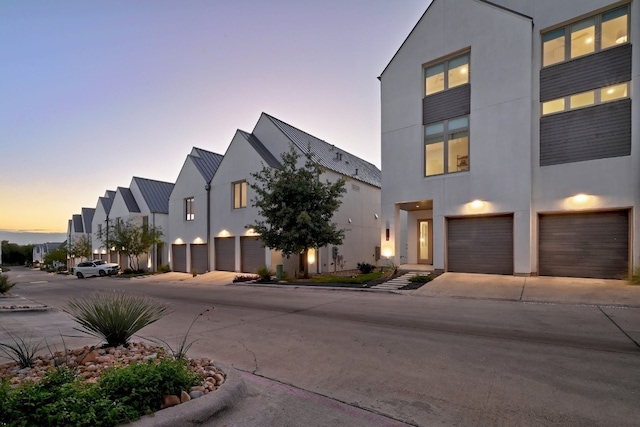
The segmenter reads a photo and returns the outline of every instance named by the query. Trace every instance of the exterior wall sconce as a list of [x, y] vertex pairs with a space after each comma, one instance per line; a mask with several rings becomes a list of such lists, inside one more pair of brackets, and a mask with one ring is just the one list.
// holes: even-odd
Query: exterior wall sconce
[[470, 202], [470, 206], [474, 209], [479, 209], [483, 207], [484, 205], [484, 201], [477, 199], [474, 200]]
[[583, 193], [578, 193], [580, 194], [577, 194], [572, 197], [574, 202], [580, 204], [587, 202], [589, 200], [589, 196], [588, 195]]

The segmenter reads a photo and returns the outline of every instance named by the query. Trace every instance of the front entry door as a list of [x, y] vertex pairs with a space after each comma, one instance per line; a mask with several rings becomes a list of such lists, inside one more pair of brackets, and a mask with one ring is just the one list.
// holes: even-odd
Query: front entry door
[[418, 225], [418, 264], [432, 264], [432, 220], [419, 220]]

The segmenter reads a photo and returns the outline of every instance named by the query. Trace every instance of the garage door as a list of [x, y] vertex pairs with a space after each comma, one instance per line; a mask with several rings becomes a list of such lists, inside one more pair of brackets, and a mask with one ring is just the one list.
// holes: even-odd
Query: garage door
[[465, 218], [448, 218], [447, 223], [447, 271], [458, 272], [494, 274], [513, 274], [514, 269], [513, 252], [513, 215], [503, 215], [501, 216]]
[[172, 270], [178, 272], [187, 272], [186, 253], [186, 244], [182, 244], [178, 245], [173, 243], [172, 248]]
[[265, 266], [265, 249], [262, 245], [262, 242], [259, 237], [241, 237], [240, 241], [241, 245], [241, 271], [248, 273], [256, 273], [258, 269]]
[[207, 263], [207, 256], [208, 256], [206, 244], [190, 244], [191, 254], [191, 271], [195, 270], [198, 274], [202, 274], [207, 272], [208, 268]]
[[235, 237], [229, 237], [225, 238], [215, 238], [215, 269], [225, 271], [235, 271]]
[[629, 248], [629, 224], [628, 211], [599, 212], [572, 214], [552, 214], [539, 216], [539, 275], [554, 276], [600, 278], [620, 278], [626, 275], [628, 270]]

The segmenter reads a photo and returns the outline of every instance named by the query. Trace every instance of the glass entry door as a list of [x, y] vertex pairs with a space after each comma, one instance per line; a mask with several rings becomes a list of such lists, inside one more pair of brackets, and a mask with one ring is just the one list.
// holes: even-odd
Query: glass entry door
[[418, 227], [418, 264], [432, 264], [432, 220], [419, 220]]

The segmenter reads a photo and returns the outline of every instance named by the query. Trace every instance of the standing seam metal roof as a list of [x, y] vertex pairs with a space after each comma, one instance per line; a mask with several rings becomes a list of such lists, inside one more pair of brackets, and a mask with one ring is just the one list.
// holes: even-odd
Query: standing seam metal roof
[[364, 182], [377, 187], [381, 187], [381, 171], [374, 165], [337, 147], [315, 137], [305, 132], [275, 118], [265, 113], [262, 113], [267, 117], [286, 135], [299, 150], [305, 153], [310, 149], [320, 165], [350, 178]]
[[208, 184], [210, 183], [224, 156], [209, 151], [194, 147], [194, 149], [197, 155], [189, 155], [189, 156], [200, 173]]
[[136, 177], [132, 179], [136, 182], [144, 200], [152, 213], [160, 213], [169, 214], [169, 199], [174, 186], [174, 184], [172, 183]]
[[93, 208], [83, 208], [81, 209], [84, 226], [84, 228], [86, 233], [92, 233], [92, 222], [95, 211], [95, 209]]
[[140, 213], [140, 209], [130, 189], [123, 187], [118, 187], [118, 191], [121, 193], [128, 211], [131, 212]]
[[275, 157], [262, 143], [255, 135], [245, 132], [241, 130], [237, 130], [256, 151], [268, 165], [273, 168], [280, 168], [282, 165]]
[[84, 233], [83, 225], [82, 220], [82, 215], [78, 214], [73, 214], [75, 215], [72, 215], [73, 232], [78, 233]]

